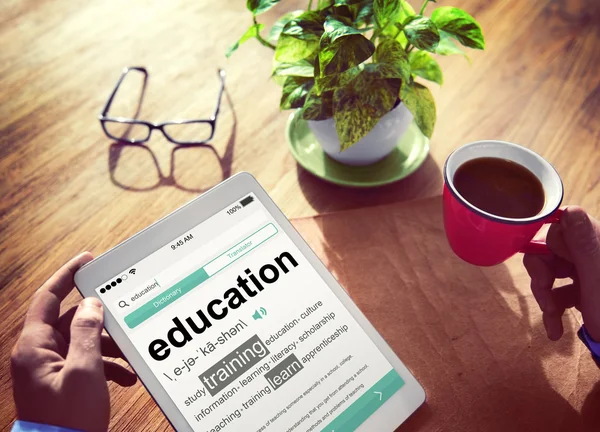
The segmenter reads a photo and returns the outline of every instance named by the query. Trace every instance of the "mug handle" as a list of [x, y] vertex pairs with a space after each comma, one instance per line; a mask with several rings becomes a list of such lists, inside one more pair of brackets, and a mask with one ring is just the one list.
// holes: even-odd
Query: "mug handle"
[[[532, 240], [519, 252], [526, 254], [550, 254], [551, 252], [544, 240]], [[564, 211], [563, 209], [558, 209], [546, 218], [543, 223], [558, 223]]]

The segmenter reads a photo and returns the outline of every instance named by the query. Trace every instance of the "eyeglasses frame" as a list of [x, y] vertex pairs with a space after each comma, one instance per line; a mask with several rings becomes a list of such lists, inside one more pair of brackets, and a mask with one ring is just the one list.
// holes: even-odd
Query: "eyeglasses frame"
[[[220, 110], [222, 95], [224, 91], [226, 72], [221, 69], [217, 69], [220, 80], [220, 85], [218, 93], [216, 106], [214, 111], [210, 118], [206, 119], [184, 120], [177, 120], [158, 123], [154, 123], [134, 118], [118, 117], [108, 116], [108, 112], [116, 95], [119, 88], [127, 75], [132, 71], [141, 72], [144, 76], [144, 81], [143, 88], [145, 89], [149, 75], [147, 69], [144, 67], [137, 66], [124, 68], [99, 117], [100, 122], [104, 132], [109, 138], [122, 142], [133, 144], [140, 144], [149, 141], [152, 135], [152, 131], [156, 129], [160, 130], [167, 140], [172, 143], [178, 145], [193, 145], [204, 144], [212, 140], [215, 133], [217, 120]], [[173, 125], [190, 124], [193, 123], [205, 123], [211, 125], [211, 132], [209, 138], [199, 141], [178, 141], [169, 136], [163, 127]], [[107, 121], [133, 125], [137, 124], [147, 126], [149, 131], [146, 138], [137, 140], [120, 137], [116, 137], [109, 133], [105, 125]]]

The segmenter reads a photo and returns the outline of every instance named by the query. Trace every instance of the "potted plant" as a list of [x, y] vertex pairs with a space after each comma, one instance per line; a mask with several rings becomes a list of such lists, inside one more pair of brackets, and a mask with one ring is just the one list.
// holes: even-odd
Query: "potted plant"
[[432, 55], [464, 54], [455, 41], [468, 48], [485, 49], [485, 44], [480, 25], [470, 14], [458, 8], [447, 6], [436, 8], [428, 18], [424, 14], [430, 0], [425, 0], [417, 13], [406, 0], [309, 0], [307, 10], [298, 10], [285, 14], [274, 24], [266, 38], [261, 34], [265, 26], [258, 22], [258, 17], [281, 0], [247, 0], [247, 7], [252, 14], [252, 24], [239, 40], [228, 49], [228, 57], [244, 42], [254, 38], [263, 45], [274, 50], [273, 78], [283, 86], [280, 109], [298, 109], [329, 156], [344, 163], [362, 165], [374, 162], [384, 157], [393, 150], [413, 119], [424, 135], [431, 138], [436, 120], [436, 110], [433, 95], [420, 79], [442, 84], [443, 76], [439, 65]]

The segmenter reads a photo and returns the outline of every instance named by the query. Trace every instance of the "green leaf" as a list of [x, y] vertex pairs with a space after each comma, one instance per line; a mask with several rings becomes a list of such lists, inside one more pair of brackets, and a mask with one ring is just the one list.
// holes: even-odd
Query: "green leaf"
[[275, 52], [275, 60], [282, 62], [294, 63], [306, 58], [313, 58], [316, 54], [321, 36], [323, 33], [323, 27], [324, 19], [320, 13], [314, 12], [305, 12], [294, 18], [290, 19], [283, 29], [278, 41]]
[[440, 41], [438, 45], [435, 50], [435, 53], [441, 55], [453, 55], [458, 54], [462, 55], [469, 60], [469, 58], [453, 41], [449, 34], [442, 30], [440, 30]]
[[271, 8], [281, 0], [247, 0], [247, 7], [254, 15], [258, 15], [265, 12]]
[[405, 25], [404, 32], [409, 42], [418, 49], [432, 51], [437, 46], [440, 40], [439, 30], [433, 22], [428, 18], [421, 16], [416, 16]]
[[399, 42], [403, 48], [406, 48], [408, 45], [408, 40], [405, 35], [404, 32], [400, 32], [400, 33], [396, 39]]
[[321, 92], [331, 90], [348, 85], [351, 81], [355, 79], [364, 69], [364, 64], [360, 64], [360, 65], [350, 68], [342, 73], [329, 75], [321, 77], [316, 75], [315, 82], [315, 87], [317, 92]]
[[320, 38], [324, 31], [323, 26], [325, 19], [322, 14], [318, 12], [311, 11], [309, 12], [305, 12], [289, 20], [282, 30], [282, 34], [285, 35], [293, 36], [300, 39], [311, 39], [315, 37]]
[[381, 28], [385, 27], [388, 23], [396, 21], [401, 10], [400, 0], [373, 0], [373, 6], [374, 16], [376, 21]]
[[410, 80], [410, 67], [407, 55], [400, 42], [389, 38], [384, 39], [383, 38], [377, 47], [374, 58], [377, 63], [386, 63], [396, 68], [399, 73], [399, 77], [405, 81]]
[[400, 43], [403, 49], [407, 47], [408, 41], [403, 31], [404, 26], [400, 22], [396, 22], [393, 26], [390, 25], [385, 28], [382, 34], [389, 39], [393, 39]]
[[311, 58], [313, 54], [317, 51], [319, 44], [318, 39], [311, 40], [307, 39], [300, 39], [282, 34], [276, 47], [275, 54], [275, 60], [283, 62], [296, 62], [306, 58]]
[[400, 0], [400, 10], [395, 22], [391, 25], [386, 26], [383, 31], [383, 35], [394, 39], [399, 42], [404, 49], [408, 45], [408, 41], [403, 31], [405, 23], [409, 22], [411, 17], [415, 16], [415, 12], [411, 5], [404, 0]]
[[[358, 27], [355, 22], [359, 9], [363, 6], [364, 0], [336, 0], [333, 7], [331, 15], [335, 16], [336, 18], [343, 17], [348, 20], [347, 24], [354, 27]], [[372, 4], [372, 0], [368, 1]]]
[[354, 16], [354, 8], [351, 6], [347, 6], [344, 5], [335, 7], [334, 12], [330, 16], [335, 18], [347, 25], [354, 27], [354, 22], [353, 24]]
[[425, 79], [443, 85], [443, 75], [440, 67], [437, 61], [426, 52], [418, 50], [420, 51], [412, 51], [409, 55], [409, 62], [412, 73]]
[[364, 0], [335, 0], [334, 5], [336, 7], [344, 5], [349, 6], [361, 3]]
[[340, 142], [342, 151], [347, 149], [368, 134], [376, 125], [383, 116], [392, 109], [396, 102], [401, 83], [398, 79], [380, 79], [375, 72], [366, 69], [348, 85], [334, 90], [334, 97], [333, 101], [336, 129]]
[[237, 42], [236, 42], [228, 48], [225, 54], [228, 59], [239, 47], [243, 43], [250, 39], [255, 38], [264, 27], [264, 24], [252, 24], [248, 29]]
[[413, 7], [405, 0], [401, 0], [401, 17], [399, 18], [399, 22], [400, 20], [403, 22], [409, 17], [414, 16], [416, 13]]
[[283, 85], [282, 96], [280, 103], [280, 108], [283, 110], [295, 108], [301, 108], [304, 104], [307, 95], [314, 84], [314, 80], [310, 78], [289, 76]]
[[406, 0], [400, 0], [400, 6], [399, 11], [394, 22], [387, 25], [383, 28], [382, 33], [383, 35], [391, 38], [396, 40], [401, 43], [402, 47], [406, 48], [408, 41], [403, 31], [405, 23], [408, 23], [415, 14], [414, 10]]
[[433, 96], [427, 87], [415, 82], [409, 84], [403, 82], [401, 93], [401, 100], [413, 115], [416, 122], [423, 134], [430, 138], [432, 136], [436, 121], [436, 108]]
[[318, 0], [317, 9], [320, 10], [327, 8], [332, 5], [333, 5], [334, 1], [332, 0]]
[[348, 22], [344, 22], [342, 18], [334, 16], [327, 16], [324, 24], [324, 28], [325, 32], [322, 36], [328, 38], [328, 42], [331, 43], [336, 42], [337, 40], [350, 35], [359, 35], [360, 33], [358, 30], [351, 26]]
[[319, 54], [319, 68], [321, 77], [326, 75], [337, 74], [356, 66], [371, 57], [375, 50], [374, 44], [366, 38], [356, 29], [347, 25], [335, 18], [328, 16], [325, 22], [325, 31], [320, 41]]
[[483, 34], [480, 26], [476, 20], [468, 13], [458, 8], [446, 6], [434, 10], [431, 18], [438, 28], [446, 32], [465, 46], [476, 49], [485, 49], [485, 43]]
[[372, 22], [372, 18], [374, 14], [373, 9], [373, 4], [372, 0], [367, 0], [362, 2], [358, 7], [357, 5], [357, 11], [355, 21], [355, 26], [357, 27], [363, 24], [369, 24]]
[[306, 120], [325, 120], [333, 117], [333, 91], [324, 92], [320, 95], [317, 94], [315, 87], [313, 87], [307, 96], [302, 112], [302, 118]]
[[[397, 67], [391, 64], [385, 63], [370, 63], [364, 65], [364, 69], [366, 72], [371, 74], [374, 79], [393, 79], [398, 80], [402, 83], [403, 77], [403, 72]], [[394, 94], [398, 95], [400, 88], [398, 86], [398, 91]]]
[[278, 20], [275, 23], [271, 29], [268, 36], [268, 40], [274, 44], [276, 44], [286, 24], [291, 20], [301, 15], [305, 11], [299, 10], [291, 12], [284, 15]]
[[398, 13], [392, 26], [390, 25], [383, 29], [383, 34], [390, 37], [395, 38], [400, 41], [402, 40], [400, 38], [406, 39], [404, 35], [401, 31], [403, 30], [405, 23], [410, 22], [409, 18], [415, 17], [415, 12], [411, 5], [405, 0], [400, 0], [400, 5]]
[[276, 66], [273, 72], [272, 76], [287, 76], [314, 77], [314, 67], [309, 61], [305, 60], [300, 61], [295, 63], [281, 63]]

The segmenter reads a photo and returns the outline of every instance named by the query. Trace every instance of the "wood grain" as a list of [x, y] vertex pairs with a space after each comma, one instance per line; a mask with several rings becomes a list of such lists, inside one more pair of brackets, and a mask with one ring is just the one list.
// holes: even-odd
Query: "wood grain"
[[539, 431], [549, 432], [596, 431], [600, 420], [600, 371], [576, 335], [581, 325], [581, 314], [574, 310], [567, 311], [563, 317], [564, 335], [557, 343], [547, 339], [539, 308], [529, 287], [529, 277], [521, 262], [522, 256], [516, 256], [497, 266], [482, 268], [467, 264], [453, 254], [444, 234], [441, 196], [409, 203], [399, 203], [375, 208], [371, 207], [295, 220], [294, 224], [357, 304], [423, 386], [427, 394], [426, 403], [397, 432], [470, 431], [474, 432]]
[[[600, 215], [600, 3], [595, 0], [470, 0], [440, 1], [467, 9], [483, 24], [488, 46], [486, 53], [471, 53], [471, 66], [460, 57], [441, 58], [446, 84], [441, 88], [431, 86], [438, 102], [438, 122], [431, 146], [431, 156], [419, 171], [403, 182], [373, 190], [350, 190], [324, 183], [299, 168], [285, 147], [284, 130], [287, 114], [278, 112], [279, 88], [269, 80], [272, 53], [251, 40], [228, 61], [222, 55], [229, 44], [242, 34], [251, 21], [243, 0], [195, 1], [5, 0], [0, 5], [0, 131], [0, 288], [0, 317], [4, 328], [0, 337], [0, 426], [6, 430], [14, 417], [7, 360], [32, 292], [61, 264], [81, 250], [101, 253], [233, 173], [244, 170], [253, 173], [290, 218], [431, 196], [441, 192], [441, 164], [452, 150], [463, 143], [484, 138], [507, 139], [527, 146], [552, 161], [564, 179], [567, 203], [579, 203], [593, 213]], [[217, 91], [216, 66], [227, 69], [227, 91], [212, 148], [177, 149], [156, 133], [146, 149], [114, 144], [102, 134], [97, 116], [123, 66], [147, 65], [151, 74], [140, 118], [156, 121], [210, 115]], [[170, 428], [142, 387], [123, 391], [111, 386], [114, 405], [112, 430], [164, 430]], [[281, 12], [306, 6], [304, 1], [285, 0], [261, 19], [269, 26]], [[136, 90], [120, 93], [114, 112], [130, 113]], [[76, 303], [78, 295], [71, 295], [66, 306]]]

